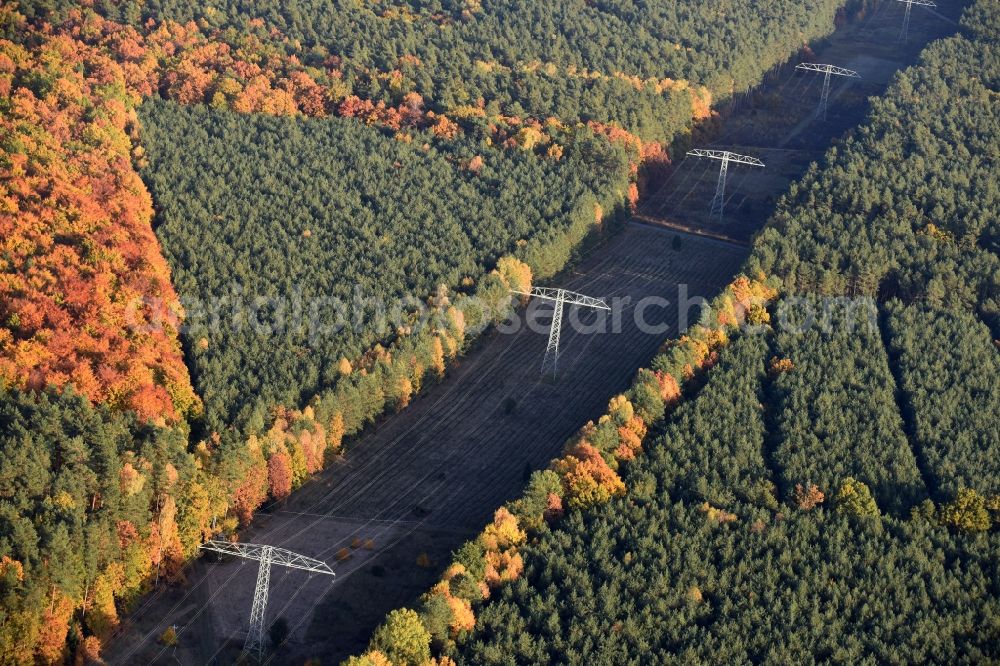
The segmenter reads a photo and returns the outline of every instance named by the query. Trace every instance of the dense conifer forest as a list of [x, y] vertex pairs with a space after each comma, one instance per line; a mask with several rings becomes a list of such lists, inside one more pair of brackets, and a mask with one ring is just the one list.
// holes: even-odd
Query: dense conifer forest
[[[0, 391], [0, 521], [0, 580], [3, 610], [0, 619], [0, 659], [5, 663], [28, 663], [33, 652], [41, 661], [60, 661], [66, 639], [85, 651], [83, 631], [92, 636], [104, 636], [118, 624], [117, 604], [136, 600], [150, 576], [176, 576], [176, 567], [167, 566], [167, 558], [176, 561], [192, 554], [191, 546], [206, 535], [197, 522], [196, 511], [209, 509], [210, 499], [202, 489], [187, 484], [198, 462], [188, 454], [184, 433], [142, 423], [134, 414], [114, 411], [104, 406], [94, 406], [72, 391], [27, 393], [3, 387]], [[76, 599], [88, 598], [89, 610], [84, 621], [64, 634], [73, 614]], [[184, 487], [184, 494], [176, 492], [179, 483]], [[183, 503], [178, 508], [174, 495]]]
[[[867, 484], [882, 507], [904, 514], [927, 495], [895, 400], [896, 386], [877, 324], [875, 304], [865, 298], [847, 308], [829, 308], [831, 314], [805, 331], [806, 322], [791, 321], [791, 330], [778, 333], [774, 346], [774, 356], [791, 361], [795, 370], [780, 374], [773, 383], [774, 430], [772, 459], [779, 470], [778, 481], [783, 494], [790, 497], [797, 485], [810, 483], [829, 490], [849, 476]], [[819, 311], [824, 305], [822, 301], [808, 301], [809, 309]]]
[[1000, 55], [995, 36], [968, 13], [962, 34], [935, 42], [923, 51], [921, 65], [902, 72], [886, 96], [873, 101], [870, 120], [828, 156], [826, 163], [793, 186], [758, 243], [750, 266], [781, 277], [786, 289], [827, 295], [867, 294], [959, 310], [975, 310], [996, 334], [1000, 329], [998, 291], [1000, 264], [1000, 188], [996, 180], [996, 136], [1000, 130], [995, 101]]
[[1000, 392], [996, 389], [1000, 366], [996, 343], [988, 328], [971, 313], [955, 310], [930, 309], [920, 304], [906, 306], [895, 300], [886, 309], [885, 316], [891, 354], [895, 359], [899, 385], [903, 392], [902, 413], [910, 425], [911, 436], [919, 445], [931, 493], [937, 497], [953, 497], [960, 487], [972, 488], [984, 494], [995, 495], [1000, 491], [997, 463], [1000, 443], [1000, 425], [996, 416], [1000, 411]]
[[[518, 151], [477, 154], [478, 142], [466, 137], [431, 149], [428, 136], [406, 144], [348, 119], [307, 120], [238, 115], [156, 101], [141, 110], [147, 180], [162, 211], [158, 230], [182, 298], [209, 307], [238, 292], [269, 300], [253, 318], [262, 325], [214, 325], [189, 310], [187, 343], [193, 350], [194, 378], [214, 428], [254, 419], [261, 424], [274, 404], [299, 405], [340, 378], [340, 359], [356, 360], [377, 343], [392, 339], [396, 331], [388, 327], [410, 322], [377, 321], [374, 300], [389, 309], [409, 296], [435, 294], [439, 285], [455, 288], [478, 283], [503, 254], [525, 255], [544, 238], [563, 235], [580, 217], [593, 224], [598, 201], [609, 207], [628, 189], [627, 151], [594, 136], [578, 135], [558, 163]], [[291, 297], [297, 298], [305, 315], [297, 320]], [[406, 315], [421, 303], [404, 302]], [[366, 304], [363, 314], [355, 311], [356, 301]]]

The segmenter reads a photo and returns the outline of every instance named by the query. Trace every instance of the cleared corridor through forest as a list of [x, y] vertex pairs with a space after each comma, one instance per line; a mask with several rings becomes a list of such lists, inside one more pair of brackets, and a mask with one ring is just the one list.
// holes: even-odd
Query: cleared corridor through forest
[[[746, 256], [746, 248], [686, 235], [674, 250], [674, 232], [630, 224], [564, 278], [563, 287], [609, 299], [628, 296], [620, 334], [577, 332], [569, 323], [578, 313], [581, 324], [593, 323], [596, 312], [566, 310], [561, 343], [560, 373], [556, 382], [541, 378], [539, 370], [547, 337], [526, 327], [515, 334], [496, 334], [456, 365], [444, 382], [428, 389], [402, 412], [383, 420], [352, 444], [346, 455], [269, 513], [261, 513], [242, 535], [243, 541], [268, 543], [328, 561], [338, 573], [335, 579], [279, 570], [272, 572], [267, 621], [285, 616], [295, 630], [281, 658], [344, 655], [363, 646], [375, 625], [394, 607], [412, 602], [435, 581], [450, 552], [478, 531], [502, 503], [517, 496], [524, 483], [526, 470], [543, 468], [579, 427], [602, 414], [610, 397], [628, 386], [637, 368], [648, 362], [664, 339], [676, 336], [678, 285], [686, 285], [688, 297], [710, 297], [729, 281]], [[115, 644], [114, 661], [174, 661], [154, 640], [169, 625], [184, 629], [176, 655], [182, 663], [230, 662], [240, 649], [253, 593], [256, 565], [242, 562], [214, 563], [202, 560], [191, 566], [188, 585], [161, 594], [134, 618], [134, 630]], [[660, 295], [671, 301], [668, 307], [649, 307], [645, 321], [670, 325], [666, 332], [643, 333], [634, 321], [634, 303], [648, 295]], [[336, 561], [341, 548], [350, 552], [350, 559]], [[219, 655], [214, 654], [226, 640], [229, 644]]]

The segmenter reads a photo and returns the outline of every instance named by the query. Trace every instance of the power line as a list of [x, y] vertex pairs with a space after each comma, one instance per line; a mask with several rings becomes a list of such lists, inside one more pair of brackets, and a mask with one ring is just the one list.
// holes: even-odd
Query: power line
[[908, 38], [908, 31], [912, 6], [915, 4], [926, 7], [935, 8], [938, 6], [931, 0], [896, 0], [905, 4], [906, 4], [902, 28], [900, 32], [899, 39], [900, 42], [906, 42]]
[[669, 202], [670, 196], [672, 192], [668, 187], [673, 180], [677, 177], [678, 173], [685, 173], [674, 189], [681, 189], [690, 177], [690, 171], [682, 168], [687, 160], [685, 159], [678, 163], [670, 165], [670, 175], [660, 185], [654, 194], [647, 197], [641, 204], [637, 212], [641, 213], [650, 211], [653, 206], [661, 207]]
[[546, 375], [547, 370], [552, 377], [556, 376], [559, 351], [559, 343], [564, 305], [568, 304], [610, 311], [610, 307], [601, 299], [587, 296], [559, 288], [533, 287], [530, 292], [512, 290], [513, 293], [554, 301], [553, 312], [548, 343], [542, 365], [542, 374]]
[[[699, 188], [704, 177], [704, 173], [698, 173], [690, 187], [685, 190], [683, 195], [678, 199], [675, 197], [672, 201], [672, 208], [677, 211], [681, 209], [684, 203], [690, 196], [693, 192]], [[682, 191], [682, 186], [684, 183], [678, 184], [677, 192]], [[708, 170], [702, 162], [703, 172]], [[692, 167], [689, 172], [693, 173], [695, 169]], [[687, 158], [685, 158], [685, 162], [687, 162]]]
[[[241, 569], [235, 569], [222, 583], [219, 589], [214, 592], [208, 602], [198, 610], [185, 627], [190, 626], [201, 613], [209, 607], [214, 599], [234, 577], [238, 574]], [[342, 507], [363, 493], [371, 485], [390, 472], [391, 468], [387, 467], [380, 471], [369, 484], [353, 492], [349, 498], [344, 499], [337, 503], [337, 508]], [[390, 530], [393, 525], [408, 522], [403, 519], [385, 521], [369, 518], [363, 520], [363, 524], [358, 526], [346, 537], [337, 542], [340, 543], [348, 541], [351, 535], [361, 532], [364, 527], [376, 522], [390, 522]], [[167, 617], [182, 605], [197, 588], [204, 584], [210, 575], [207, 571], [205, 576], [186, 591], [183, 597], [168, 611]], [[349, 480], [359, 477], [382, 458], [382, 452], [367, 461], [364, 465], [353, 472]], [[282, 537], [281, 541], [286, 542], [312, 528], [327, 516], [319, 516], [304, 527], [293, 534]], [[158, 629], [155, 627], [129, 650], [122, 661], [127, 661]], [[447, 461], [456, 456], [458, 452], [457, 449], [440, 465], [429, 472], [414, 485], [414, 489], [424, 480], [429, 477], [436, 471], [446, 466]], [[407, 433], [412, 431], [423, 425], [423, 421], [430, 417], [425, 417], [392, 440], [397, 441], [405, 437]], [[438, 399], [438, 403], [444, 402], [461, 386], [457, 383], [454, 388], [450, 389]], [[315, 507], [326, 501], [335, 491], [331, 491], [310, 504], [310, 508]], [[380, 510], [377, 515], [385, 514], [392, 507], [400, 503], [404, 496], [400, 496], [388, 506]], [[446, 482], [442, 481], [431, 489], [424, 498], [435, 495]], [[599, 269], [612, 262], [611, 258], [603, 258], [595, 268]], [[587, 282], [597, 281], [605, 273], [600, 273], [586, 278]], [[154, 600], [156, 593], [142, 605], [147, 608]], [[324, 549], [320, 556], [334, 549], [337, 543]], [[421, 521], [412, 527], [406, 534], [410, 533], [425, 521]], [[303, 583], [296, 591], [293, 598], [303, 589], [307, 583]], [[513, 338], [506, 348], [513, 347], [517, 341]], [[637, 277], [625, 282], [627, 286], [638, 279]], [[613, 290], [612, 294], [625, 289], [624, 285], [620, 288]], [[497, 357], [493, 363], [500, 363], [502, 357]], [[168, 649], [164, 645], [159, 654]], [[269, 533], [277, 532], [276, 528], [272, 528]], [[482, 381], [484, 377], [479, 377], [476, 382]], [[387, 449], [392, 447], [383, 447], [383, 453]], [[352, 485], [346, 482], [340, 485]], [[343, 575], [337, 579], [343, 579]], [[419, 499], [418, 503], [424, 501]], [[241, 564], [245, 565], [245, 561]]]
[[[421, 526], [426, 522], [426, 518], [425, 518], [413, 523], [407, 531], [401, 535], [395, 538], [389, 546], [383, 547], [383, 549], [391, 548], [393, 544], [397, 543]], [[612, 293], [617, 293], [621, 291], [624, 291], [626, 286], [630, 285], [638, 280], [640, 276], [636, 276], [626, 282], [625, 284], [626, 285], [612, 291]], [[438, 490], [446, 484], [443, 482], [434, 487], [424, 498], [437, 494]], [[451, 453], [445, 461], [443, 461], [440, 467], [444, 467], [448, 461], [455, 457], [459, 454], [459, 450], [457, 449]], [[357, 572], [360, 569], [353, 569], [337, 579], [341, 581]], [[303, 617], [295, 623], [294, 628], [297, 628], [307, 618]], [[305, 584], [299, 586], [292, 598], [301, 591]], [[606, 259], [599, 264], [602, 266], [610, 262], [610, 260]], [[587, 281], [593, 281], [597, 279], [597, 276], [590, 276]], [[401, 519], [393, 522], [398, 524], [401, 523], [408, 522]], [[267, 664], [275, 657], [272, 655], [268, 660], [263, 663]], [[634, 304], [624, 308], [627, 310], [635, 307]], [[327, 552], [334, 547], [331, 547], [322, 552]], [[367, 565], [369, 563], [367, 562], [361, 566]], [[536, 382], [535, 387], [539, 386]], [[330, 590], [327, 587], [327, 592]], [[589, 345], [590, 341], [586, 344]]]
[[697, 157], [706, 157], [720, 160], [721, 164], [717, 188], [711, 204], [710, 216], [721, 222], [723, 218], [725, 199], [725, 188], [729, 162], [733, 162], [758, 167], [765, 167], [764, 163], [756, 158], [723, 150], [701, 149], [695, 149], [688, 152], [687, 155]]
[[823, 85], [820, 102], [816, 112], [817, 117], [821, 115], [824, 121], [827, 119], [827, 109], [830, 87], [831, 75], [835, 75], [850, 78], [861, 78], [857, 72], [829, 64], [801, 63], [794, 69], [804, 71], [818, 72], [824, 74]]
[[[373, 459], [366, 462], [362, 467], [355, 471], [354, 475], [359, 475], [372, 465], [378, 462], [381, 456], [381, 454]], [[226, 586], [239, 571], [239, 569], [237, 569], [223, 581], [222, 586], [216, 592], [212, 594], [212, 599]], [[295, 533], [297, 535], [311, 528], [326, 516], [321, 516], [317, 518], [317, 520], [313, 521], [308, 525]], [[172, 612], [184, 602], [194, 590], [193, 588], [187, 591], [182, 599], [177, 602], [170, 612]], [[338, 506], [343, 506], [349, 501], [362, 493], [365, 489], [360, 489], [356, 491], [358, 492], [352, 493], [351, 497], [338, 503]], [[427, 495], [428, 497], [434, 495], [444, 484], [443, 480], [441, 483], [436, 485]], [[353, 533], [358, 533], [363, 527], [376, 521], [370, 518], [364, 521], [365, 524], [360, 526], [353, 531]], [[333, 493], [332, 491], [320, 498], [320, 500], [313, 502], [311, 506], [316, 506], [326, 500], [329, 495]], [[379, 478], [387, 474], [388, 472], [388, 468], [379, 473], [371, 483], [374, 483]], [[451, 389], [438, 400], [443, 401], [453, 393], [455, 389]], [[600, 262], [599, 267], [612, 263], [610, 259], [605, 258]], [[205, 579], [209, 576], [207, 575], [194, 585], [194, 587], [198, 587], [205, 583]], [[195, 616], [196, 617], [211, 604], [211, 599], [209, 603], [202, 607]], [[139, 646], [137, 645], [130, 650], [126, 659], [134, 653]], [[407, 432], [411, 431], [422, 424], [419, 422], [409, 428]], [[146, 641], [155, 631], [155, 627], [154, 630], [141, 641], [140, 645]], [[331, 550], [336, 547], [336, 544], [325, 549], [323, 553], [329, 552]], [[303, 589], [309, 583], [303, 583], [296, 592], [296, 594]], [[588, 278], [587, 281], [594, 281], [600, 277], [596, 275]], [[629, 284], [639, 279], [635, 276], [632, 280], [627, 280], [625, 284]], [[294, 537], [294, 534], [292, 537], [286, 536], [282, 537], [281, 541], [286, 541]], [[393, 523], [403, 523], [407, 521], [401, 519], [396, 521], [387, 521]], [[420, 521], [410, 529], [411, 532], [424, 521]], [[625, 288], [621, 286], [621, 288], [613, 290], [612, 294], [618, 292]], [[434, 470], [433, 470], [423, 477], [424, 479], [430, 476]], [[405, 433], [398, 436], [396, 439], [400, 439], [405, 436]], [[512, 340], [508, 347], [513, 346], [516, 342]], [[440, 466], [434, 469], [439, 469], [445, 466], [443, 462]], [[379, 513], [385, 513], [388, 509], [382, 509]], [[448, 457], [454, 457], [457, 453], [457, 451]], [[391, 503], [394, 505], [398, 503], [399, 497], [396, 502]], [[194, 618], [192, 618], [189, 623], [194, 622]], [[418, 483], [413, 485], [415, 486], [420, 484]], [[500, 361], [499, 357], [496, 362]], [[338, 577], [339, 581], [342, 577]], [[599, 274], [604, 276], [604, 273]], [[273, 533], [276, 530], [272, 529]], [[381, 522], [386, 522], [384, 521], [378, 521]], [[148, 600], [147, 604], [150, 603]]]
[[248, 543], [233, 543], [225, 541], [210, 540], [201, 545], [201, 549], [260, 562], [251, 612], [249, 629], [244, 644], [244, 651], [257, 657], [259, 662], [265, 650], [264, 636], [265, 616], [270, 579], [270, 571], [272, 564], [332, 576], [336, 575], [325, 562], [304, 556], [285, 549], [268, 545]]
[[[426, 522], [426, 519], [422, 519], [412, 524], [412, 525], [405, 533], [395, 538], [390, 546], [383, 548], [388, 548], [392, 545], [400, 541]], [[445, 484], [442, 482], [430, 490], [425, 497], [429, 497], [436, 494], [439, 489]], [[458, 449], [451, 453], [447, 459], [442, 463], [442, 467], [452, 458], [458, 455]], [[337, 579], [341, 581], [352, 574], [357, 573], [358, 569], [354, 569]], [[293, 595], [293, 599], [303, 588], [305, 583], [302, 583]], [[626, 286], [631, 284], [639, 279], [639, 276], [633, 278], [626, 283]], [[306, 618], [304, 617], [297, 621], [294, 627], [297, 628]], [[611, 293], [616, 293], [620, 291], [624, 291], [625, 287], [623, 286], [615, 290]], [[264, 662], [266, 664], [270, 663], [273, 658], [273, 654], [269, 659]], [[601, 264], [602, 265], [609, 263], [609, 260], [605, 259]], [[392, 521], [398, 523], [408, 522], [402, 520]], [[331, 547], [323, 551], [325, 553], [332, 549], [332, 545]], [[627, 310], [636, 306], [632, 305], [625, 309]], [[590, 297], [583, 296], [583, 298], [588, 298]], [[589, 341], [586, 345], [590, 345]], [[327, 587], [327, 592], [330, 590]], [[567, 292], [572, 294], [574, 292]], [[287, 606], [290, 601], [285, 605]]]
[[[445, 461], [430, 471], [416, 483], [411, 488], [415, 490], [423, 480], [430, 477], [434, 472], [446, 466], [447, 462], [459, 454], [457, 449], [451, 453]], [[287, 535], [281, 539], [284, 543], [289, 540], [313, 527], [327, 516], [323, 515], [318, 517], [305, 527], [299, 530], [290, 536]], [[436, 495], [441, 488], [446, 484], [445, 480], [437, 484], [426, 494], [424, 498], [418, 501], [418, 504], [427, 498]], [[352, 499], [363, 493], [366, 487], [358, 490], [351, 495], [351, 498], [341, 501], [337, 506], [343, 506]], [[403, 496], [399, 496], [394, 500], [390, 506], [383, 509], [378, 512], [379, 515], [383, 514], [392, 506], [394, 506], [400, 502]], [[356, 528], [351, 534], [355, 534], [359, 532], [367, 525], [375, 521], [375, 519], [368, 518], [365, 524]], [[361, 472], [369, 466], [378, 461], [377, 457], [367, 462], [363, 468], [357, 470], [356, 474], [361, 474]], [[389, 468], [387, 468], [375, 476], [371, 483], [375, 483], [380, 478], [388, 473]], [[177, 603], [171, 611], [172, 613], [194, 590], [188, 590], [183, 599]], [[309, 506], [314, 507], [322, 503], [330, 495], [327, 494]], [[336, 543], [323, 550], [320, 554], [321, 556], [334, 549], [337, 545]], [[604, 258], [597, 266], [602, 266], [611, 263], [611, 259]], [[223, 583], [224, 587], [238, 572], [238, 570], [232, 573]], [[420, 521], [413, 526], [406, 534], [411, 533], [425, 521]], [[303, 583], [292, 596], [293, 599], [304, 588], [307, 583]], [[403, 519], [399, 519], [389, 522], [396, 524], [407, 522]], [[421, 423], [419, 422], [408, 428], [408, 432], [418, 427]], [[439, 400], [443, 400], [453, 392], [454, 389], [448, 392]], [[345, 543], [351, 535], [349, 535], [340, 541]], [[200, 614], [208, 605], [201, 608], [196, 615]], [[593, 281], [598, 278], [595, 276], [586, 280]], [[516, 341], [512, 340], [508, 348], [514, 345]], [[396, 439], [400, 439], [404, 437], [405, 433], [400, 435]], [[135, 648], [128, 653], [130, 657], [136, 648]], [[635, 278], [626, 284], [629, 284], [639, 278]], [[392, 543], [394, 543], [404, 537], [399, 537]], [[205, 579], [203, 578], [197, 585], [203, 583]], [[188, 623], [195, 621], [193, 617]], [[276, 530], [272, 529], [270, 533], [274, 533]], [[221, 589], [214, 594], [213, 598]], [[295, 624], [297, 626], [302, 620]], [[482, 381], [482, 378], [475, 381]], [[498, 357], [497, 362], [500, 362]], [[394, 525], [389, 525], [390, 528]]]

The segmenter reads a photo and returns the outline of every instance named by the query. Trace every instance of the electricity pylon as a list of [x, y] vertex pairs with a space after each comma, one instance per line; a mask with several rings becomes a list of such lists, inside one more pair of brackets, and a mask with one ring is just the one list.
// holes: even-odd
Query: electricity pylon
[[805, 71], [819, 72], [824, 74], [824, 79], [821, 100], [817, 108], [816, 115], [818, 116], [822, 115], [824, 122], [827, 118], [827, 107], [830, 88], [831, 75], [845, 76], [851, 78], [861, 78], [859, 74], [855, 71], [827, 64], [801, 63], [794, 69]]
[[938, 7], [932, 0], [897, 0], [906, 4], [902, 28], [899, 37], [899, 42], [906, 42], [908, 38], [908, 27], [909, 27], [912, 5], [916, 4], [922, 6], [933, 8]]
[[260, 561], [248, 632], [244, 644], [244, 651], [255, 656], [260, 660], [265, 650], [264, 634], [265, 622], [265, 610], [267, 606], [270, 571], [272, 564], [334, 576], [334, 573], [326, 563], [315, 559], [303, 556], [288, 550], [267, 545], [210, 540], [201, 545], [201, 549], [239, 557], [250, 560]]
[[723, 217], [725, 198], [725, 188], [729, 161], [757, 167], [765, 167], [764, 163], [755, 158], [730, 152], [706, 149], [695, 149], [688, 152], [687, 156], [706, 157], [721, 160], [721, 167], [716, 192], [711, 204], [710, 216], [717, 219], [721, 222]]
[[601, 299], [587, 296], [563, 289], [539, 287], [533, 287], [530, 292], [523, 292], [512, 289], [513, 293], [535, 297], [553, 301], [554, 303], [548, 343], [542, 365], [542, 375], [549, 371], [552, 377], [556, 376], [559, 351], [559, 343], [564, 305], [577, 305], [610, 311], [610, 307]]

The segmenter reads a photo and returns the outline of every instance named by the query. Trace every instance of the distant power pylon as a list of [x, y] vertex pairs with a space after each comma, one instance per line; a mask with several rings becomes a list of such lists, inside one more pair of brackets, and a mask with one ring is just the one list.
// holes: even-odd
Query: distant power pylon
[[796, 66], [796, 70], [819, 72], [824, 74], [824, 79], [821, 99], [815, 115], [822, 116], [824, 122], [827, 118], [827, 107], [830, 88], [831, 75], [845, 76], [851, 78], [861, 78], [859, 74], [855, 71], [827, 64], [802, 63]]
[[300, 555], [288, 550], [267, 545], [210, 540], [201, 545], [201, 549], [239, 557], [250, 560], [260, 561], [251, 613], [249, 630], [244, 643], [244, 651], [255, 656], [260, 660], [265, 650], [264, 634], [265, 622], [265, 611], [268, 599], [270, 569], [273, 564], [334, 576], [334, 573], [327, 564], [321, 561]]
[[539, 287], [533, 287], [530, 292], [511, 290], [515, 293], [554, 301], [553, 312], [548, 343], [542, 366], [542, 374], [546, 375], [547, 370], [552, 377], [556, 377], [563, 310], [565, 304], [582, 306], [610, 311], [610, 307], [601, 299], [587, 296], [563, 289]]
[[906, 42], [908, 38], [908, 27], [909, 27], [911, 11], [914, 4], [931, 8], [935, 8], [938, 6], [931, 0], [897, 0], [906, 4], [902, 28], [899, 37], [899, 42]]
[[753, 157], [738, 154], [727, 151], [722, 151], [706, 149], [695, 149], [688, 152], [687, 156], [706, 157], [721, 160], [721, 165], [716, 192], [711, 204], [711, 217], [716, 218], [721, 222], [723, 217], [725, 198], [725, 188], [729, 161], [757, 167], [765, 167], [764, 163]]

